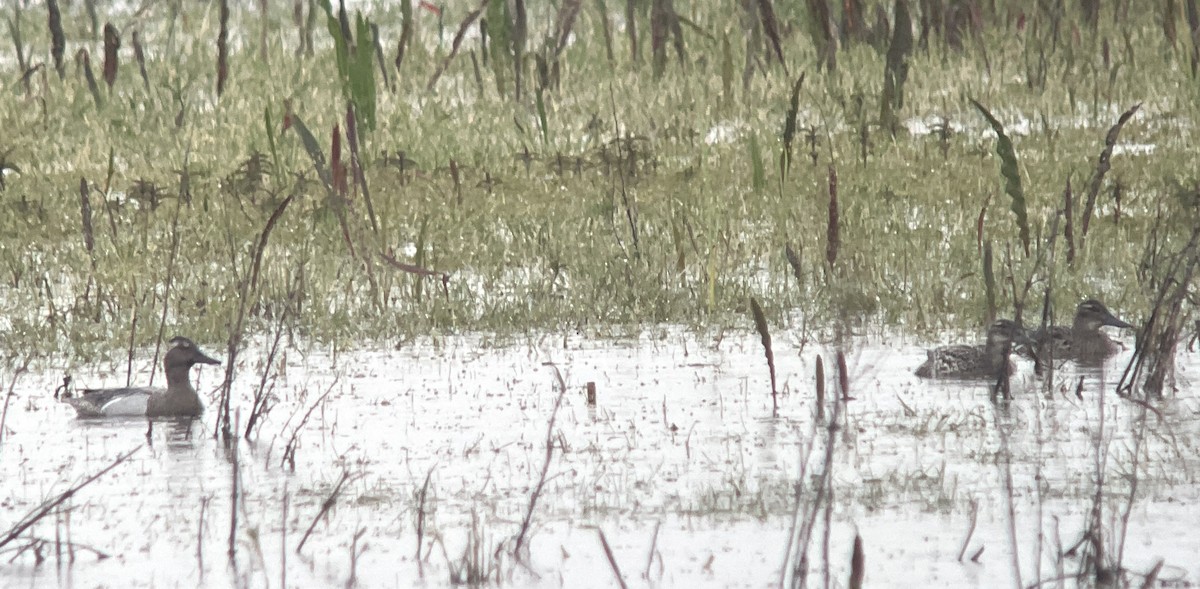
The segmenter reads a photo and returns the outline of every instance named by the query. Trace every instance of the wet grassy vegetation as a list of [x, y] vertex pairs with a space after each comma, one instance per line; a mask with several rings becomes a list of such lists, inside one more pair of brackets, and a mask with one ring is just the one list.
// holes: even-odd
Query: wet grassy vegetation
[[[468, 26], [471, 4], [415, 9], [409, 39], [399, 8], [366, 8], [360, 16], [379, 28], [379, 55], [348, 13], [349, 64], [340, 77], [334, 31], [319, 3], [302, 2], [298, 27], [291, 10], [234, 8], [223, 25], [219, 3], [168, 2], [139, 14], [112, 13], [111, 54], [82, 3], [60, 3], [65, 63], [56, 71], [44, 6], [10, 7], [9, 79], [0, 108], [4, 166], [2, 235], [3, 334], [11, 349], [88, 354], [110, 348], [118, 333], [140, 343], [156, 340], [159, 321], [199, 339], [225, 340], [242, 315], [246, 333], [262, 333], [273, 320], [315, 338], [384, 340], [432, 332], [587, 328], [599, 332], [651, 323], [748, 326], [748, 296], [757, 297], [772, 325], [822, 327], [846, 318], [913, 329], [980, 328], [990, 311], [1009, 315], [1016, 301], [1032, 307], [1047, 284], [1066, 315], [1083, 296], [1100, 296], [1118, 308], [1145, 308], [1151, 298], [1138, 274], [1156, 218], [1163, 217], [1159, 240], [1184, 239], [1195, 218], [1196, 172], [1189, 163], [1196, 89], [1192, 49], [1183, 15], [1116, 4], [1090, 16], [1076, 6], [1032, 9], [1022, 4], [913, 2], [905, 14], [878, 2], [852, 3], [862, 14], [833, 14], [840, 37], [830, 46], [808, 7], [703, 3], [672, 9], [662, 3], [630, 2], [639, 35], [633, 49], [622, 5], [566, 3], [561, 10], [530, 6], [522, 17], [490, 7]], [[993, 113], [1013, 140], [1019, 193], [1007, 192], [993, 133], [971, 98]], [[1092, 185], [1109, 127], [1137, 103], [1143, 106], [1118, 134], [1111, 168]], [[907, 41], [887, 27], [905, 17], [915, 33]], [[1027, 211], [1028, 253], [1014, 207]], [[900, 66], [885, 84], [889, 49]], [[985, 250], [990, 250], [992, 291], [986, 287]], [[225, 63], [216, 48], [222, 34], [229, 40]], [[257, 244], [271, 224], [256, 272]]]
[[[1186, 341], [1200, 252], [1200, 171], [1195, 164], [1194, 123], [1200, 115], [1200, 19], [1196, 1], [1118, 2], [666, 0], [353, 4], [345, 12], [325, 0], [249, 3], [165, 0], [135, 11], [93, 0], [16, 1], [2, 8], [10, 41], [0, 63], [0, 351], [6, 395], [0, 432], [7, 456], [30, 440], [3, 436], [19, 379], [43, 367], [137, 356], [174, 334], [226, 345], [224, 383], [206, 399], [221, 449], [151, 428], [144, 472], [187, 453], [200, 483], [194, 560], [203, 575], [206, 522], [228, 516], [228, 554], [235, 579], [252, 542], [258, 571], [319, 571], [338, 554], [337, 581], [355, 585], [359, 568], [395, 575], [401, 561], [455, 584], [547, 582], [534, 571], [565, 570], [571, 533], [584, 528], [604, 546], [599, 568], [623, 583], [638, 526], [655, 518], [644, 580], [664, 580], [659, 530], [683, 561], [701, 562], [702, 534], [773, 540], [769, 577], [786, 587], [848, 573], [847, 587], [863, 585], [862, 521], [880, 547], [897, 528], [923, 536], [930, 513], [966, 530], [957, 562], [978, 561], [986, 544], [1013, 556], [1004, 574], [1062, 586], [1155, 582], [1163, 565], [1131, 572], [1123, 544], [1143, 504], [1170, 516], [1196, 486], [1188, 408], [1152, 398], [1174, 386], [1176, 343]], [[1018, 378], [1016, 403], [945, 382], [913, 392], [909, 351], [854, 334], [978, 333], [997, 316], [1063, 324], [1081, 299], [1101, 298], [1139, 328], [1136, 353], [1117, 391], [1085, 371]], [[30, 508], [0, 541], [48, 551], [32, 531], [63, 515], [73, 493], [129, 460], [126, 427], [83, 431], [105, 441], [106, 459], [66, 493], [37, 504], [22, 486], [11, 505]], [[46, 389], [11, 408], [23, 431], [34, 431]], [[47, 488], [64, 474], [0, 463]], [[600, 402], [572, 394], [601, 374]], [[568, 361], [561, 370], [540, 348], [551, 339]], [[138, 518], [113, 518], [123, 537], [137, 534]], [[47, 437], [69, 447], [76, 434], [56, 427]], [[258, 524], [279, 564], [263, 560]], [[950, 559], [927, 547], [916, 555], [944, 565]], [[691, 574], [711, 581], [713, 556]], [[606, 346], [604, 337], [632, 335], [636, 343]]]

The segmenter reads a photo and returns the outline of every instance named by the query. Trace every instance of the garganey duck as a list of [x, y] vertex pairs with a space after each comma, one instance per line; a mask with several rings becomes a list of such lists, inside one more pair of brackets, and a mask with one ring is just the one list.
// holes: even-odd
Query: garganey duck
[[1128, 328], [1133, 326], [1116, 317], [1099, 300], [1089, 299], [1078, 304], [1072, 327], [1056, 326], [1041, 330], [1034, 334], [1035, 346], [1039, 370], [1044, 363], [1051, 361], [1073, 360], [1081, 365], [1098, 366], [1121, 349], [1120, 345], [1112, 340], [1099, 329], [1105, 326]]
[[142, 387], [135, 387], [104, 389], [86, 389], [78, 396], [63, 398], [63, 402], [70, 404], [81, 418], [125, 416], [174, 417], [195, 417], [203, 413], [203, 405], [189, 378], [191, 366], [198, 364], [219, 365], [220, 361], [206, 355], [188, 338], [178, 336], [170, 340], [171, 347], [164, 357], [163, 364], [167, 382], [166, 389]]
[[982, 345], [952, 345], [929, 350], [927, 360], [914, 372], [918, 377], [927, 378], [968, 379], [997, 379], [1005, 368], [1010, 375], [1015, 367], [1009, 356], [1014, 344], [1029, 344], [1030, 340], [1024, 329], [1015, 322], [1005, 319], [996, 320], [988, 329], [986, 343]]

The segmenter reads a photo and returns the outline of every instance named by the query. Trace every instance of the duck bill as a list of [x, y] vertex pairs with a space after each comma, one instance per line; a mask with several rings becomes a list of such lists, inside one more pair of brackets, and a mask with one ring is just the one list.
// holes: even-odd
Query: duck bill
[[221, 364], [221, 361], [206, 355], [198, 350], [196, 350], [195, 362], [204, 364], [215, 365]]
[[1109, 313], [1102, 319], [1102, 325], [1120, 328], [1132, 328], [1132, 325], [1118, 318], [1110, 313]]

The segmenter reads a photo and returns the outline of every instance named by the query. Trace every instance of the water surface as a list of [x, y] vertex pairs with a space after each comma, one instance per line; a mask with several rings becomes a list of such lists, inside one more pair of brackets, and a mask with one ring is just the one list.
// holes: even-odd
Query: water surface
[[[39, 565], [31, 552], [3, 555], [6, 587], [58, 586], [206, 587], [447, 586], [469, 547], [477, 547], [474, 566], [495, 571], [502, 585], [518, 587], [611, 587], [616, 580], [599, 538], [602, 531], [629, 586], [771, 587], [780, 581], [799, 495], [804, 519], [822, 469], [827, 428], [815, 419], [814, 363], [822, 355], [833, 395], [833, 348], [777, 335], [774, 348], [780, 388], [779, 415], [773, 417], [767, 366], [755, 334], [698, 335], [672, 328], [655, 328], [635, 341], [548, 335], [501, 341], [479, 335], [434, 338], [392, 350], [292, 350], [270, 370], [267, 383], [278, 402], [255, 439], [231, 450], [213, 439], [214, 410], [197, 423], [156, 422], [150, 431], [145, 420], [80, 420], [50, 396], [63, 373], [54, 367], [18, 378], [0, 451], [0, 532], [46, 500], [141, 445], [133, 457], [85, 488], [25, 534], [48, 540]], [[1078, 558], [1057, 556], [1078, 542], [1089, 525], [1100, 472], [1104, 557], [1142, 574], [1164, 559], [1161, 578], [1195, 583], [1200, 577], [1200, 514], [1190, 507], [1200, 498], [1197, 403], [1187, 379], [1195, 357], [1182, 354], [1180, 390], [1143, 423], [1143, 408], [1113, 393], [1128, 350], [1101, 371], [1080, 372], [1066, 364], [1048, 385], [1021, 363], [1011, 403], [993, 404], [983, 383], [921, 381], [910, 373], [924, 358], [923, 343], [894, 335], [863, 337], [848, 345], [851, 396], [834, 446], [828, 571], [844, 587], [855, 533], [862, 537], [870, 587], [1013, 587], [1015, 549], [1024, 585], [1079, 570]], [[551, 464], [527, 534], [528, 564], [519, 566], [509, 555], [545, 463], [548, 425], [559, 391], [556, 369], [568, 387], [553, 427]], [[262, 372], [261, 350], [250, 350], [234, 387], [243, 426]], [[81, 386], [124, 385], [124, 369], [108, 366], [73, 375]], [[335, 506], [317, 522], [299, 554], [295, 550], [344, 472], [350, 475]], [[811, 582], [819, 584], [825, 567], [820, 524], [810, 545]], [[234, 452], [240, 479], [233, 559], [229, 557]], [[205, 367], [196, 379], [211, 408], [221, 372]], [[112, 555], [100, 560], [86, 548], [56, 554], [55, 537]], [[585, 383], [596, 382], [598, 404], [585, 403]], [[975, 512], [975, 526], [961, 563], [957, 560]], [[294, 435], [294, 468], [282, 458]], [[1011, 473], [1012, 535], [1006, 472]], [[1074, 394], [1079, 376], [1085, 377], [1081, 400]], [[149, 359], [134, 364], [148, 379]], [[429, 477], [423, 508], [419, 492]]]

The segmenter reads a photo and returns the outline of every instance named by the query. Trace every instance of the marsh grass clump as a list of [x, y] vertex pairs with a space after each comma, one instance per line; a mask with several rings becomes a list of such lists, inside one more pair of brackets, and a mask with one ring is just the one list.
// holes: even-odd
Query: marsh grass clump
[[1179, 248], [1161, 242], [1156, 230], [1148, 241], [1145, 262], [1140, 272], [1147, 278], [1147, 286], [1154, 289], [1153, 305], [1146, 321], [1139, 329], [1134, 354], [1122, 375], [1117, 391], [1128, 395], [1140, 390], [1146, 398], [1161, 398], [1166, 390], [1174, 387], [1176, 372], [1176, 353], [1180, 342], [1184, 340], [1184, 330], [1192, 321], [1192, 314], [1184, 304], [1195, 300], [1196, 273], [1200, 266], [1200, 229], [1193, 229], [1190, 239]]
[[[1018, 303], [999, 275], [988, 294], [978, 280], [980, 241], [1025, 253], [1063, 227], [1054, 223], [1068, 177], [1090, 178], [1072, 214], [1075, 257], [1053, 291], [1059, 305], [1095, 284], [1111, 285], [1111, 303], [1128, 307], [1144, 297], [1129, 272], [1140, 255], [1130, 237], [1145, 234], [1157, 207], [1181, 208], [1160, 186], [1188, 156], [1159, 123], [1170, 117], [1151, 97], [1177, 105], [1188, 50], [1156, 45], [1165, 24], [1145, 13], [1116, 20], [1105, 10], [1076, 43], [1063, 42], [1060, 23], [1083, 17], [1051, 6], [1032, 8], [1015, 30], [1002, 7], [982, 7], [971, 17], [926, 14], [932, 7], [899, 3], [905, 14], [832, 7], [814, 19], [790, 6], [762, 0], [732, 12], [717, 4], [625, 3], [625, 39], [618, 39], [603, 3], [554, 7], [375, 7], [348, 15], [324, 1], [295, 13], [272, 7], [245, 20], [234, 3], [213, 11], [189, 6], [143, 18], [132, 35], [114, 17], [102, 38], [88, 36], [91, 18], [77, 7], [47, 3], [47, 27], [34, 27], [19, 8], [8, 19], [25, 64], [13, 63], [28, 92], [0, 100], [0, 120], [7, 132], [0, 166], [0, 208], [23, 212], [0, 220], [4, 316], [47, 317], [58, 338], [30, 337], [19, 344], [91, 355], [151, 307], [203, 341], [227, 340], [247, 297], [240, 333], [263, 334], [273, 320], [260, 312], [293, 297], [322, 303], [293, 309], [288, 330], [331, 341], [382, 339], [434, 330], [516, 330], [588, 323], [708, 325], [736, 321], [748, 297], [770, 302], [776, 322], [798, 308], [815, 329], [827, 328], [851, 294], [865, 321], [930, 329], [978, 327], [982, 311]], [[83, 177], [90, 185], [91, 241], [61, 239], [80, 232], [80, 209], [62, 194], [75, 191]], [[1006, 133], [998, 161], [968, 99], [968, 88]], [[261, 255], [260, 282], [252, 293], [241, 288], [269, 218], [290, 194]], [[1088, 174], [1098, 152], [1095, 128], [1121, 109], [1121, 131], [1104, 139], [1104, 173]], [[225, 41], [223, 49], [180, 32], [184, 17]], [[47, 47], [59, 76], [37, 76], [35, 55]], [[837, 287], [807, 278], [796, 288], [787, 276], [820, 277], [828, 268], [838, 272]], [[162, 289], [170, 256], [180, 261], [170, 289]], [[1018, 281], [1034, 272], [1030, 259], [1013, 261]], [[259, 20], [293, 22], [295, 30], [260, 28]], [[118, 74], [121, 63], [138, 62], [139, 76]], [[92, 72], [90, 55], [105, 55], [100, 77]], [[1176, 214], [1162, 232], [1187, 232]], [[148, 344], [155, 330], [136, 330], [134, 342]], [[796, 61], [816, 54], [820, 70]], [[835, 39], [839, 14], [847, 38]]]

